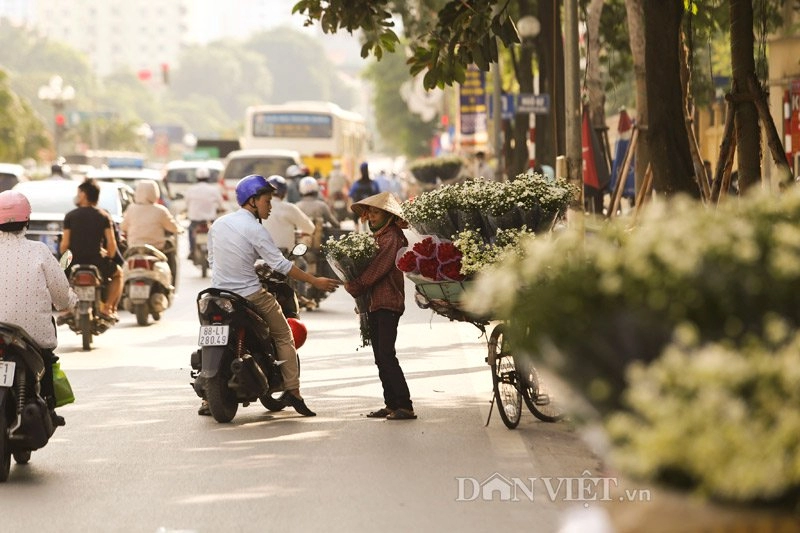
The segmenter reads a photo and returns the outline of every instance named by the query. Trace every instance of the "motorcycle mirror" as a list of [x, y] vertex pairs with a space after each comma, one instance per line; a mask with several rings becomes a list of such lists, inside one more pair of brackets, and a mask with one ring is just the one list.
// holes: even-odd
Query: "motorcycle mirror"
[[299, 243], [294, 246], [294, 247], [291, 252], [291, 255], [298, 257], [303, 255], [307, 253], [308, 247], [305, 243]]
[[62, 270], [66, 270], [70, 265], [72, 261], [73, 257], [72, 251], [68, 249], [61, 257], [59, 261], [60, 266]]

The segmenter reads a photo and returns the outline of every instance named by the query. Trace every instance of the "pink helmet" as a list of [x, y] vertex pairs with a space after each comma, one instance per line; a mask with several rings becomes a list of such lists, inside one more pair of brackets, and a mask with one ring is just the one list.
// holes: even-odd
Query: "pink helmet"
[[29, 221], [31, 212], [31, 207], [29, 201], [24, 195], [17, 191], [9, 190], [0, 193], [0, 224]]

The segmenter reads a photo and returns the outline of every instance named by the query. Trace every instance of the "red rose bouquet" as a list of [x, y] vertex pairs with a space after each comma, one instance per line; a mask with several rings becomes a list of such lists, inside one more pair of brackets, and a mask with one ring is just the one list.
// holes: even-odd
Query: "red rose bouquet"
[[425, 236], [422, 240], [409, 247], [402, 248], [398, 253], [396, 260], [396, 266], [406, 274], [417, 275], [433, 281], [461, 281], [465, 277], [460, 273], [462, 253], [451, 241], [440, 239], [434, 236]]

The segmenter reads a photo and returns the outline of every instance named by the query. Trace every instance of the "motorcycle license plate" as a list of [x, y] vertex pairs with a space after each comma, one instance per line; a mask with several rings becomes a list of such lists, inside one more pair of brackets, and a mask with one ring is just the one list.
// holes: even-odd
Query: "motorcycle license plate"
[[146, 284], [142, 283], [140, 284], [131, 284], [129, 287], [130, 294], [130, 298], [134, 300], [145, 300], [149, 298], [150, 294], [150, 287]]
[[229, 325], [206, 325], [200, 327], [198, 343], [199, 346], [223, 346], [228, 343]]
[[15, 362], [11, 361], [0, 361], [0, 387], [10, 387], [13, 385], [15, 369]]
[[73, 286], [74, 289], [80, 301], [95, 301], [95, 292], [96, 288], [93, 286]]

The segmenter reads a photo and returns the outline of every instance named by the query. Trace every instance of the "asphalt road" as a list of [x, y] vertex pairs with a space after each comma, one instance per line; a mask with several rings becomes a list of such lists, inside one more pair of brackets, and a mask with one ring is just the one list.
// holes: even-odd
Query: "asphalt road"
[[370, 349], [358, 348], [358, 326], [351, 297], [341, 288], [324, 301], [320, 309], [303, 315], [310, 337], [301, 351], [302, 391], [317, 418], [303, 418], [290, 409], [272, 414], [258, 405], [241, 408], [231, 424], [221, 424], [195, 413], [200, 401], [189, 386], [189, 355], [196, 347], [198, 325], [193, 299], [207, 284], [196, 267], [183, 261], [177, 299], [159, 322], [140, 328], [132, 314], [122, 312], [120, 324], [95, 339], [93, 351], [82, 352], [80, 338], [64, 326], [59, 328], [61, 362], [71, 381], [77, 402], [59, 409], [67, 421], [44, 449], [34, 452], [29, 466], [13, 466], [9, 481], [0, 486], [0, 528], [4, 531], [76, 532], [381, 531], [557, 531], [566, 510], [579, 503], [588, 508], [598, 497], [590, 494], [578, 502], [563, 489], [578, 477], [603, 476], [600, 461], [590, 452], [569, 423], [542, 424], [526, 411], [517, 430], [507, 430], [495, 411], [487, 428], [492, 388], [486, 357], [486, 340], [473, 325], [448, 320], [416, 307], [407, 285], [407, 311], [401, 320], [397, 348], [419, 419], [414, 421], [367, 420], [364, 414], [382, 406], [380, 387]]

